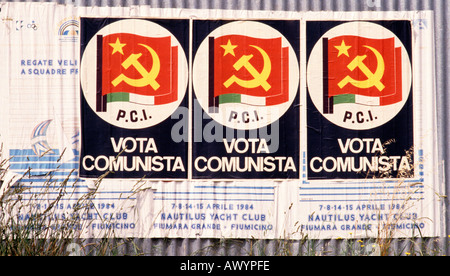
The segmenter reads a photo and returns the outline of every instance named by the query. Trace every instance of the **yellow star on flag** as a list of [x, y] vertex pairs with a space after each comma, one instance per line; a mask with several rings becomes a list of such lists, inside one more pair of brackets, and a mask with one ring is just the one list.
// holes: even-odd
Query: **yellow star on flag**
[[347, 56], [348, 58], [349, 56], [348, 50], [353, 46], [348, 46], [346, 45], [344, 40], [342, 40], [342, 42], [340, 46], [334, 46], [335, 48], [339, 50], [338, 57], [342, 55], [343, 54]]
[[125, 44], [120, 43], [120, 41], [118, 37], [115, 43], [109, 43], [109, 44], [113, 49], [112, 55], [113, 54], [115, 54], [117, 52], [122, 53], [120, 54], [124, 55], [123, 48], [123, 47], [127, 45]]
[[234, 49], [238, 46], [236, 45], [232, 45], [230, 40], [227, 41], [229, 42], [225, 45], [221, 45], [221, 46], [225, 51], [223, 56], [227, 56], [225, 55], [230, 54], [234, 56], [235, 56]]

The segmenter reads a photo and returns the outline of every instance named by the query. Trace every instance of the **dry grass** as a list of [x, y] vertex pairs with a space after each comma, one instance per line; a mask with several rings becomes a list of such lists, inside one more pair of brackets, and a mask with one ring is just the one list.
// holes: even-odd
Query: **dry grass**
[[[98, 178], [93, 189], [79, 197], [70, 212], [65, 211], [63, 216], [58, 208], [62, 198], [76, 196], [67, 192], [68, 185], [78, 185], [69, 181], [73, 171], [64, 181], [54, 181], [49, 174], [41, 192], [35, 194], [30, 198], [22, 197], [27, 188], [20, 185], [21, 181], [14, 182], [15, 187], [11, 187], [12, 183], [1, 182], [7, 192], [0, 194], [0, 256], [51, 256], [80, 255], [163, 255], [168, 250], [159, 247], [171, 246], [171, 239], [165, 239], [163, 243], [147, 252], [143, 250], [144, 244], [134, 239], [116, 239], [113, 230], [105, 232], [103, 236], [89, 239], [82, 239], [82, 229], [87, 229], [92, 221], [80, 221], [80, 216], [92, 212], [99, 212], [91, 204], [96, 194], [99, 185], [107, 174]], [[378, 226], [377, 238], [357, 239], [316, 240], [304, 235], [301, 240], [283, 239], [269, 240], [212, 239], [210, 243], [203, 247], [194, 249], [187, 254], [201, 255], [293, 256], [304, 255], [310, 256], [327, 255], [355, 255], [359, 256], [376, 255], [424, 255], [429, 254], [440, 255], [445, 254], [445, 248], [427, 248], [427, 241], [422, 238], [420, 231], [414, 232], [405, 245], [400, 247], [396, 236], [396, 228], [391, 226], [398, 224], [399, 216], [413, 207], [415, 202], [412, 196], [416, 192], [412, 190], [410, 194], [402, 203], [398, 203], [402, 208], [390, 212], [388, 219]], [[0, 180], [3, 180], [8, 168], [6, 159], [0, 162]], [[57, 192], [57, 197], [49, 201], [45, 200], [47, 194]], [[409, 178], [408, 172], [399, 172], [398, 179]], [[31, 171], [27, 171], [19, 180], [27, 178]], [[398, 189], [406, 184], [399, 180]], [[392, 204], [395, 199], [395, 193], [393, 193]], [[412, 157], [412, 149], [408, 154]], [[40, 202], [49, 203], [44, 205]]]

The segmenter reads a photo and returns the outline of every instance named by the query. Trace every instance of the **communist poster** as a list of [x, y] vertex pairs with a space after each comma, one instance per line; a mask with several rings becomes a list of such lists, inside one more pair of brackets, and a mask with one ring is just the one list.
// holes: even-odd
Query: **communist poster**
[[82, 134], [80, 175], [84, 177], [98, 177], [108, 172], [115, 171], [107, 177], [118, 178], [187, 178], [189, 168], [187, 161], [187, 143], [171, 136], [172, 127], [180, 121], [171, 118], [178, 108], [187, 108], [187, 98], [188, 68], [187, 60], [188, 48], [188, 20], [158, 20], [99, 18], [83, 18], [81, 24], [81, 89], [82, 105], [81, 120]]
[[413, 104], [414, 92], [412, 88], [412, 61], [411, 56], [412, 30], [410, 21], [358, 22], [307, 22], [308, 86], [308, 159], [308, 179], [357, 179], [414, 176], [414, 143]]
[[216, 178], [235, 179], [294, 179], [299, 177], [298, 155], [299, 147], [298, 103], [299, 71], [299, 22], [294, 20], [252, 21], [194, 20], [194, 28], [193, 45], [195, 57], [193, 67], [193, 88], [194, 92], [193, 105], [193, 178], [200, 179]]

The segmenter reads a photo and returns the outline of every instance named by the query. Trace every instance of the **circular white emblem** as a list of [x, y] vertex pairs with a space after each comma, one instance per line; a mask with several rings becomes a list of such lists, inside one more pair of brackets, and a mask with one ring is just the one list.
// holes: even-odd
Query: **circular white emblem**
[[333, 28], [324, 34], [314, 47], [309, 58], [307, 69], [307, 83], [310, 96], [315, 106], [322, 114], [329, 121], [343, 128], [355, 130], [365, 130], [375, 128], [386, 123], [396, 116], [403, 107], [409, 96], [411, 85], [411, 63], [407, 52], [403, 44], [393, 32], [377, 24], [366, 22], [353, 22], [342, 24]]
[[299, 84], [299, 67], [296, 55], [287, 39], [278, 31], [264, 23], [249, 21], [238, 21], [226, 24], [212, 31], [200, 45], [196, 54], [193, 65], [193, 86], [197, 99], [205, 112], [217, 122], [231, 128], [245, 130], [260, 128], [266, 126], [279, 119], [290, 107], [297, 93]]
[[82, 59], [80, 77], [82, 89], [87, 102], [92, 110], [105, 121], [118, 127], [130, 129], [141, 129], [156, 125], [168, 118], [179, 106], [184, 97], [188, 81], [188, 66], [186, 56], [182, 47], [174, 35], [158, 24], [146, 20], [131, 19], [117, 21], [106, 26], [96, 33], [86, 46]]

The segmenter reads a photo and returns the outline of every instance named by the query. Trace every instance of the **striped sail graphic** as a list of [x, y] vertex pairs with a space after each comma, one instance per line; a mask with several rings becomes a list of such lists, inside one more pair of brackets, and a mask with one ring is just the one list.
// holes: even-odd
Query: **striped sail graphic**
[[47, 153], [54, 154], [54, 152], [49, 145], [47, 139], [47, 131], [52, 121], [51, 119], [42, 122], [35, 127], [32, 133], [31, 137], [31, 141], [32, 149], [35, 154], [36, 155], [40, 157]]

